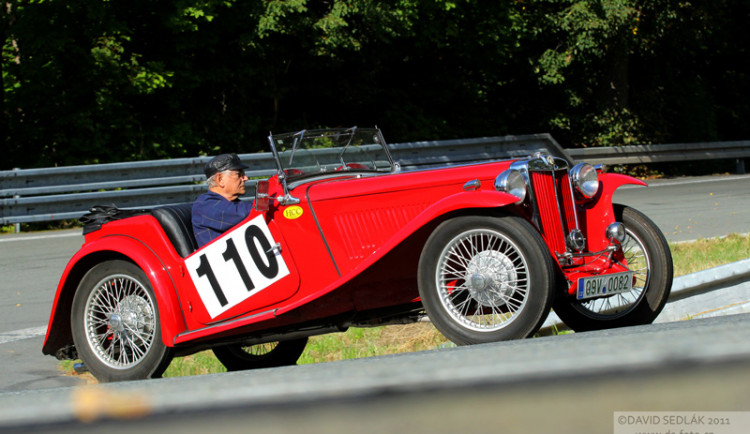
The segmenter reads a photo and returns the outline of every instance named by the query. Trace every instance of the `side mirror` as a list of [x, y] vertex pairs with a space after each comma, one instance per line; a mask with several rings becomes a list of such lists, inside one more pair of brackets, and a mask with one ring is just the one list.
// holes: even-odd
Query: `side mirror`
[[258, 180], [256, 187], [256, 194], [254, 204], [254, 208], [259, 211], [264, 212], [269, 209], [269, 180]]

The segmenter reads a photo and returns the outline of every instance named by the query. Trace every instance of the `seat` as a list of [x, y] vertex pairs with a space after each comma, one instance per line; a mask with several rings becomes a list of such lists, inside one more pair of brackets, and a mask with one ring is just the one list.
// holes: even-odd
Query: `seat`
[[179, 255], [184, 258], [188, 256], [199, 248], [193, 233], [192, 222], [192, 203], [185, 203], [181, 204], [160, 206], [152, 209], [151, 213], [161, 225]]

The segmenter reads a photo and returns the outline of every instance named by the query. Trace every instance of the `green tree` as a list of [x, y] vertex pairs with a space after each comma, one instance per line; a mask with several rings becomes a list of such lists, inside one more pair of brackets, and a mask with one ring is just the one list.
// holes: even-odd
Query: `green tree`
[[3, 42], [2, 65], [2, 169], [191, 156], [226, 151], [252, 152], [266, 149], [265, 134], [306, 128], [355, 125], [383, 127], [389, 141], [426, 140], [492, 135], [550, 132], [566, 146], [591, 146], [748, 138], [750, 109], [747, 103], [750, 31], [741, 18], [750, 15], [747, 0], [516, 0], [512, 2], [483, 2], [467, 0], [396, 1], [342, 0], [174, 0], [162, 2], [135, 0], [6, 0], [0, 16], [0, 36]]
[[[636, 143], [712, 140], [746, 137], [749, 131], [737, 122], [739, 112], [747, 113], [747, 105], [733, 88], [746, 90], [748, 83], [748, 27], [738, 18], [750, 15], [749, 3], [741, 0], [697, 1], [676, 2], [667, 0], [543, 0], [523, 2], [530, 34], [538, 51], [533, 57], [539, 82], [547, 90], [556, 112], [548, 123], [553, 134], [567, 143], [588, 146], [608, 146]], [[730, 102], [726, 106], [716, 99]]]

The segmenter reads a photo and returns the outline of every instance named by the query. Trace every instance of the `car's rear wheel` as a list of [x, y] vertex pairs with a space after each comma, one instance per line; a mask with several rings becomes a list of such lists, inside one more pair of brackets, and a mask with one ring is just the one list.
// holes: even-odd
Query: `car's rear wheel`
[[171, 362], [171, 350], [162, 343], [158, 308], [151, 284], [142, 270], [130, 262], [119, 260], [112, 260], [95, 265], [82, 279], [74, 296], [71, 315], [71, 326], [74, 342], [79, 356], [89, 371], [101, 382], [132, 380], [159, 377]]
[[626, 229], [626, 236], [622, 244], [622, 251], [618, 253], [625, 259], [630, 270], [635, 272], [632, 291], [616, 294], [609, 297], [582, 301], [559, 296], [554, 305], [554, 311], [567, 326], [576, 331], [596, 330], [652, 323], [665, 305], [670, 293], [673, 275], [673, 265], [668, 243], [659, 229], [649, 218], [636, 210], [626, 206], [615, 204], [614, 208], [616, 220], [623, 223]]
[[528, 337], [535, 333], [548, 315], [552, 301], [555, 278], [552, 260], [542, 238], [530, 223], [518, 217], [463, 216], [448, 220], [439, 225], [427, 240], [420, 258], [418, 274], [419, 290], [426, 312], [436, 328], [454, 343], [461, 345], [491, 342]]
[[252, 345], [235, 344], [213, 348], [213, 351], [219, 361], [226, 367], [228, 371], [234, 371], [292, 365], [296, 363], [303, 352], [308, 341], [307, 337], [293, 340], [267, 343]]

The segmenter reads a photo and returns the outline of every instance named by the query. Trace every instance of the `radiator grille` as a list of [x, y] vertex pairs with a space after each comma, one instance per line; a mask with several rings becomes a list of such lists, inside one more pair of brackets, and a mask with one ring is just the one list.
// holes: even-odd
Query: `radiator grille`
[[537, 218], [535, 219], [546, 242], [551, 250], [558, 253], [566, 252], [565, 236], [572, 230], [578, 228], [575, 210], [575, 204], [572, 196], [569, 178], [567, 170], [550, 170], [538, 171], [530, 171], [530, 178], [536, 206]]

